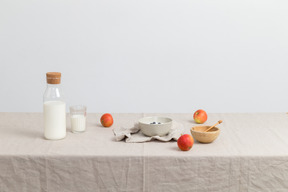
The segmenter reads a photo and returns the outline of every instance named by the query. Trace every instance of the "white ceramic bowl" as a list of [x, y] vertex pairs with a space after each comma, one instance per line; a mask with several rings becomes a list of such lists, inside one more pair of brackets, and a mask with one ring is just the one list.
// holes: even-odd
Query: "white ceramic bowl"
[[[174, 121], [170, 118], [164, 117], [160, 117], [154, 116], [156, 117], [145, 117], [139, 120], [139, 125], [141, 130], [144, 135], [149, 136], [163, 136], [169, 133], [169, 132], [172, 127], [172, 121]], [[153, 124], [151, 123], [156, 122]]]

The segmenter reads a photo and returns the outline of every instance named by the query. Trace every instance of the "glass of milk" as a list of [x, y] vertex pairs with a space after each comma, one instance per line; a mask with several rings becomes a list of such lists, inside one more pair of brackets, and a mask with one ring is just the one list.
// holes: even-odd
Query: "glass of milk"
[[76, 105], [74, 106], [70, 106], [70, 113], [71, 125], [71, 129], [73, 133], [80, 133], [85, 132], [86, 128], [86, 113], [87, 107], [83, 105]]

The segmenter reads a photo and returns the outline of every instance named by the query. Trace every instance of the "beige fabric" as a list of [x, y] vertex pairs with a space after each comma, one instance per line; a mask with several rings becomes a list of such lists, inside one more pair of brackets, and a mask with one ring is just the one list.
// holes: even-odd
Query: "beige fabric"
[[219, 126], [221, 130], [219, 138], [210, 144], [202, 144], [195, 142], [193, 148], [187, 152], [180, 151], [175, 141], [165, 142], [153, 141], [142, 143], [136, 143], [116, 142], [112, 129], [116, 127], [132, 127], [139, 118], [152, 115], [167, 116], [182, 124], [184, 128], [184, 133], [189, 133], [189, 129], [195, 125], [193, 121], [193, 114], [112, 114], [114, 118], [114, 125], [110, 128], [104, 128], [100, 126], [99, 121], [101, 114], [89, 114], [87, 118], [88, 129], [84, 134], [71, 134], [69, 120], [67, 138], [57, 141], [44, 140], [43, 135], [43, 119], [41, 113], [0, 113], [0, 192], [35, 191], [69, 192], [78, 191], [169, 191], [195, 191], [199, 192], [210, 191], [216, 192], [241, 191], [288, 191], [288, 116], [284, 113], [232, 114], [209, 114], [208, 121], [204, 124], [211, 125], [221, 119], [224, 123]]

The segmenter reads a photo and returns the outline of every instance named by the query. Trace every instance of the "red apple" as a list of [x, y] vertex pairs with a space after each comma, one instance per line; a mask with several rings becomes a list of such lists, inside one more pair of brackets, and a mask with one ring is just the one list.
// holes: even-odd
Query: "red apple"
[[103, 114], [100, 120], [102, 125], [105, 127], [109, 127], [112, 126], [113, 122], [113, 118], [111, 114], [107, 113], [104, 113], [106, 114]]
[[192, 136], [188, 134], [183, 134], [185, 135], [180, 136], [177, 141], [177, 142], [179, 149], [181, 149], [183, 151], [189, 151], [192, 147], [194, 143], [194, 140]]
[[201, 124], [207, 121], [207, 114], [204, 110], [200, 109], [196, 111], [193, 116], [194, 120], [196, 123]]

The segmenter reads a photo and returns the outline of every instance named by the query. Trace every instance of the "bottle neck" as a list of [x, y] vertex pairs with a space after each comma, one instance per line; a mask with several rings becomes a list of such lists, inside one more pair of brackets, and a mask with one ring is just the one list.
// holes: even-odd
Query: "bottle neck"
[[61, 87], [61, 84], [48, 84], [47, 82], [47, 88], [57, 88]]
[[64, 101], [64, 96], [61, 85], [59, 84], [47, 84], [47, 87], [44, 94], [43, 99], [44, 103], [46, 101]]

